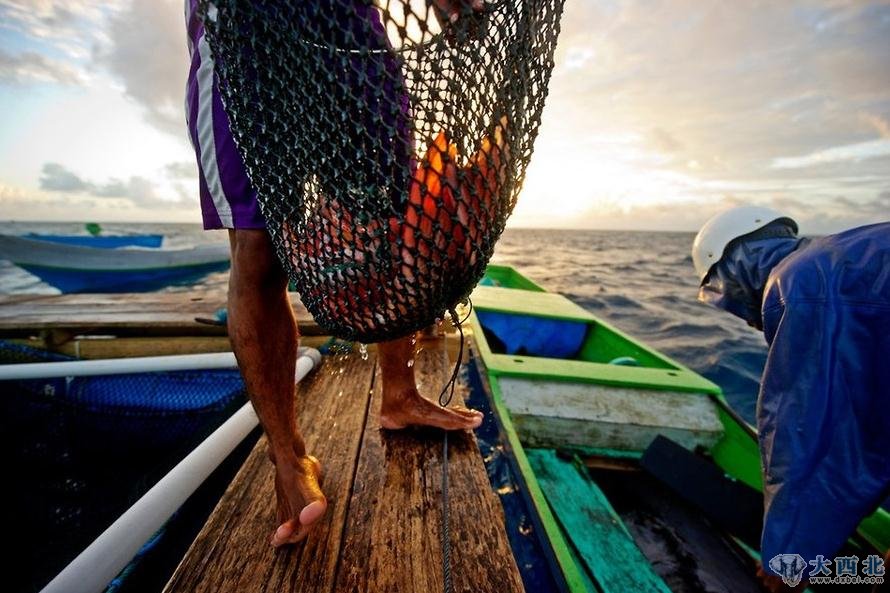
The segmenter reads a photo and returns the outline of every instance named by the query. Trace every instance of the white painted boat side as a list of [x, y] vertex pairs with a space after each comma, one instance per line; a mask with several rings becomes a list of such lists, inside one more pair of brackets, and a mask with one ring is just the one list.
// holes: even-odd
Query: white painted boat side
[[229, 247], [223, 243], [197, 246], [182, 249], [131, 248], [106, 249], [47, 242], [9, 235], [0, 235], [0, 259], [6, 259], [18, 265], [31, 265], [75, 270], [112, 271], [116, 270], [127, 271], [208, 264], [227, 261], [230, 256]]

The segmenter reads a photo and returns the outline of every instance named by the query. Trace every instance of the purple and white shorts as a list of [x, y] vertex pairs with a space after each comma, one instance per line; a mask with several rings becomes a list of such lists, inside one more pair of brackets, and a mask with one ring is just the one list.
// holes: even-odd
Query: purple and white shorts
[[256, 192], [251, 184], [231, 133], [220, 95], [209, 45], [205, 37], [203, 24], [197, 14], [197, 0], [185, 0], [186, 21], [191, 62], [186, 89], [185, 109], [189, 135], [196, 154], [199, 172], [200, 199], [204, 229], [265, 229], [265, 220], [261, 213]]
[[[333, 153], [318, 159], [319, 163], [337, 160], [343, 144], [360, 147], [363, 138], [374, 137], [374, 148], [391, 154], [390, 171], [369, 159], [362, 160], [349, 171], [328, 171], [325, 177], [345, 185], [350, 184], [349, 172], [366, 183], [369, 178], [377, 185], [388, 185], [395, 203], [401, 198], [413, 165], [410, 148], [412, 144], [409, 101], [403, 85], [398, 59], [384, 52], [339, 68], [340, 84], [335, 85], [329, 101], [319, 101], [325, 106], [318, 119], [329, 121], [343, 121], [341, 109], [355, 110], [341, 127], [326, 131], [335, 140], [319, 143], [328, 146]], [[255, 192], [233, 138], [222, 102], [210, 47], [204, 33], [204, 26], [197, 12], [198, 0], [185, 0], [185, 13], [191, 62], [186, 91], [186, 110], [188, 129], [199, 167], [200, 199], [205, 229], [260, 229], [266, 226]], [[370, 3], [338, 0], [327, 6], [328, 17], [338, 23], [338, 35], [355, 38], [371, 30], [367, 43], [379, 48], [387, 48], [386, 34], [378, 10]], [[315, 18], [317, 11], [308, 0], [281, 0], [293, 2], [301, 18]], [[368, 87], [367, 80], [380, 80], [381, 72], [387, 77], [381, 83], [389, 100], [381, 102]], [[348, 97], [337, 97], [336, 88], [364, 89], [356, 94], [366, 96], [364, 101], [349, 102]], [[392, 179], [404, 179], [405, 183], [392, 183]]]

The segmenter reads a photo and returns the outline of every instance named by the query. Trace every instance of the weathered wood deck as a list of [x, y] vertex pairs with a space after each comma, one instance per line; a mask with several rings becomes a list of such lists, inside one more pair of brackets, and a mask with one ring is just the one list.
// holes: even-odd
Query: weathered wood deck
[[[197, 322], [195, 317], [212, 318], [215, 311], [226, 306], [226, 292], [222, 290], [161, 293], [82, 294], [45, 295], [0, 295], [0, 337], [25, 337], [33, 335], [52, 333], [61, 338], [81, 334], [110, 334], [120, 336], [203, 336], [226, 335], [226, 328]], [[321, 331], [297, 296], [292, 293], [291, 298], [297, 320], [304, 335], [316, 335]]]
[[[366, 361], [356, 354], [338, 360], [329, 358], [297, 388], [297, 414], [310, 452], [322, 459], [325, 475], [324, 490], [329, 500], [328, 512], [305, 542], [275, 551], [267, 542], [275, 526], [273, 475], [265, 437], [260, 440], [169, 581], [164, 593], [237, 592], [363, 592], [433, 593], [443, 590], [440, 540], [442, 433], [436, 430], [383, 431], [377, 427], [381, 390], [375, 352]], [[502, 508], [491, 488], [473, 435], [465, 431], [449, 436], [450, 533], [454, 592], [522, 592], [522, 583], [504, 531]], [[427, 341], [415, 364], [419, 383], [426, 393], [437, 394], [451, 370], [440, 339]]]

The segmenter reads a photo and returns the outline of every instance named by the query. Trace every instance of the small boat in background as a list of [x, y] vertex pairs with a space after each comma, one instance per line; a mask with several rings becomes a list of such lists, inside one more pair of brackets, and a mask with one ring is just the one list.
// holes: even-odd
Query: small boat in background
[[164, 237], [160, 234], [137, 234], [115, 235], [102, 235], [103, 229], [98, 223], [92, 222], [84, 224], [84, 229], [87, 234], [69, 235], [30, 233], [23, 236], [30, 239], [72, 245], [109, 249], [124, 247], [160, 248]]
[[110, 248], [106, 247], [86, 246], [64, 242], [6, 235], [0, 235], [0, 259], [6, 259], [64, 293], [109, 292], [146, 292], [177, 284], [191, 283], [210, 273], [228, 269], [230, 263], [229, 248], [224, 244], [203, 245], [182, 249], [166, 249], [131, 247]]
[[73, 245], [107, 249], [127, 247], [160, 248], [164, 235], [155, 234], [121, 235], [62, 235], [29, 233], [23, 236], [29, 239], [69, 245]]

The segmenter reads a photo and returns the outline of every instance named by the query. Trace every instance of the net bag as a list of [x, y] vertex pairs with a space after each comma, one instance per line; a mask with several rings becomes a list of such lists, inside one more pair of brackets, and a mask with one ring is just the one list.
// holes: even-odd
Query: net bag
[[276, 252], [316, 322], [332, 335], [367, 342], [395, 339], [430, 324], [466, 298], [481, 277], [515, 203], [531, 154], [547, 91], [563, 0], [497, 0], [493, 2], [450, 0], [367, 1], [347, 0], [250, 2], [243, 0], [205, 0], [199, 5], [231, 129], [260, 202]]

